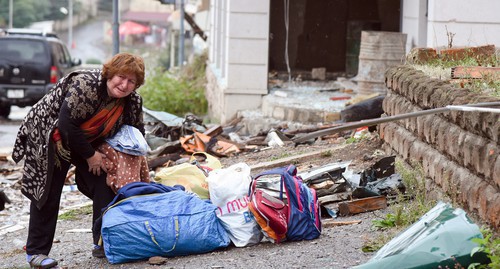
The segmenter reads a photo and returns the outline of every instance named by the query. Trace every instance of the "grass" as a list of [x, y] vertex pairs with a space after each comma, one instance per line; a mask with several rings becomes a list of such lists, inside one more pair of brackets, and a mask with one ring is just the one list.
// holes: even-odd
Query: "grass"
[[82, 215], [88, 215], [92, 214], [92, 205], [87, 205], [80, 208], [70, 210], [60, 215], [59, 215], [58, 219], [61, 220], [76, 220], [80, 219]]
[[[389, 207], [392, 213], [387, 214], [384, 218], [372, 221], [373, 228], [380, 230], [384, 230], [384, 233], [375, 238], [366, 240], [362, 248], [363, 252], [373, 252], [377, 251], [387, 243], [395, 236], [412, 224], [418, 221], [419, 218], [430, 210], [438, 202], [427, 195], [426, 187], [425, 189], [422, 167], [414, 162], [411, 166], [401, 162], [396, 162], [396, 171], [402, 176], [405, 186], [407, 187], [405, 195], [398, 195], [397, 202], [393, 204]], [[471, 251], [471, 257], [478, 252], [483, 252], [490, 260], [490, 264], [473, 264], [467, 268], [475, 269], [500, 268], [500, 238], [489, 229], [481, 229], [484, 239], [475, 238], [471, 240], [479, 245]], [[458, 262], [455, 268], [463, 268]], [[403, 198], [408, 196], [412, 198], [409, 200]]]
[[483, 239], [477, 238], [473, 238], [472, 241], [478, 244], [478, 247], [472, 250], [471, 255], [472, 256], [479, 252], [485, 253], [490, 260], [490, 264], [481, 264], [475, 263], [468, 267], [471, 268], [477, 269], [496, 268], [500, 268], [500, 238], [494, 235], [491, 229], [482, 229], [481, 231], [483, 235]]
[[406, 191], [404, 195], [401, 193], [397, 196], [396, 201], [389, 206], [390, 212], [384, 218], [372, 221], [372, 225], [375, 229], [388, 231], [393, 236], [385, 236], [366, 241], [362, 249], [369, 252], [376, 251], [388, 242], [400, 231], [417, 222], [420, 217], [426, 213], [438, 202], [428, 196], [424, 183], [424, 175], [422, 167], [418, 164], [414, 162], [411, 166], [397, 160], [396, 165], [396, 172], [400, 174], [406, 187]]
[[462, 88], [470, 90], [477, 93], [500, 97], [500, 80], [498, 76], [486, 75], [488, 74], [483, 75], [481, 79], [471, 79], [464, 81], [456, 81], [451, 80], [451, 68], [458, 66], [472, 67], [476, 66], [495, 67], [500, 67], [500, 57], [498, 53], [489, 57], [466, 57], [459, 60], [447, 60], [439, 58], [428, 61], [425, 65], [411, 65], [416, 69], [420, 70], [431, 77], [443, 80], [450, 80], [451, 84], [456, 88]]
[[289, 152], [283, 152], [278, 155], [272, 156], [270, 159], [270, 161], [273, 161], [286, 158], [294, 155], [296, 155]]

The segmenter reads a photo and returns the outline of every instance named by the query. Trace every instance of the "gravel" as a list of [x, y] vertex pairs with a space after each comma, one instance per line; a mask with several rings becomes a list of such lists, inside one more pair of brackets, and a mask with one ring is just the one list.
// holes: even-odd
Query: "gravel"
[[[364, 263], [371, 257], [373, 253], [365, 253], [360, 249], [367, 240], [377, 238], [382, 232], [371, 229], [371, 221], [388, 213], [387, 209], [346, 217], [339, 217], [334, 221], [361, 220], [359, 224], [341, 226], [323, 227], [322, 235], [317, 239], [308, 241], [286, 242], [275, 244], [265, 240], [255, 246], [239, 248], [233, 246], [220, 250], [204, 254], [168, 258], [162, 266], [151, 265], [146, 261], [113, 265], [105, 260], [91, 257], [92, 237], [90, 230], [91, 214], [83, 214], [72, 220], [59, 220], [54, 243], [50, 256], [58, 261], [61, 268], [348, 268]], [[373, 156], [381, 153], [381, 141], [375, 135], [352, 144], [346, 144], [343, 138], [322, 140], [310, 145], [287, 146], [280, 148], [272, 148], [255, 152], [247, 152], [231, 157], [220, 159], [224, 167], [243, 161], [252, 167], [252, 175], [275, 166], [281, 166], [291, 163], [297, 164], [299, 172], [333, 162], [352, 160], [350, 168], [356, 172], [368, 167], [374, 160]], [[1, 211], [0, 234], [0, 268], [27, 268], [23, 247], [27, 236], [28, 202], [16, 188], [15, 184], [7, 184], [5, 178], [1, 183], [0, 188], [4, 188], [13, 203], [7, 205], [7, 210]], [[66, 190], [61, 205], [62, 211], [88, 204], [89, 200], [77, 191]], [[4, 164], [3, 171], [10, 169], [10, 175], [20, 172], [9, 164]], [[19, 225], [19, 230], [5, 233], [5, 227]], [[322, 218], [324, 223], [333, 219]]]

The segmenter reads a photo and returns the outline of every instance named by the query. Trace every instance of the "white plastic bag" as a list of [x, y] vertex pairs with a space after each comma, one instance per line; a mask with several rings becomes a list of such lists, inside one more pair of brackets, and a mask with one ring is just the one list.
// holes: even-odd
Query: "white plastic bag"
[[226, 168], [219, 169], [211, 171], [207, 179], [211, 202], [218, 207], [216, 212], [224, 227], [228, 233], [231, 240], [236, 247], [242, 247], [259, 243], [263, 237], [258, 225], [248, 207], [248, 189], [251, 181], [250, 168], [246, 163], [238, 163]]

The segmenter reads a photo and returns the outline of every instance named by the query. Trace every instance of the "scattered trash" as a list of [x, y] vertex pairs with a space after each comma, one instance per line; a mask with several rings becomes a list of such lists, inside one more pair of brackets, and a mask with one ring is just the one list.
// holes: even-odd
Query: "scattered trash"
[[371, 197], [353, 200], [339, 203], [338, 208], [339, 206], [339, 216], [345, 216], [357, 214], [382, 209], [387, 207], [387, 198], [384, 196], [378, 196], [374, 197]]
[[352, 225], [358, 224], [362, 222], [361, 220], [345, 221], [339, 221], [325, 220], [327, 221], [323, 221], [322, 226], [325, 228], [337, 226]]

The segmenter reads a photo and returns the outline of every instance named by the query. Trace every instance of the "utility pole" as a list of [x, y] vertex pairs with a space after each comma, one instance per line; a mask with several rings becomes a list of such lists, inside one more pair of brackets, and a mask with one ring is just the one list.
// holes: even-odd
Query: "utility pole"
[[180, 22], [179, 39], [178, 64], [179, 68], [182, 68], [184, 60], [184, 37], [185, 39], [184, 32], [184, 0], [180, 0]]
[[13, 28], [13, 0], [9, 0], [9, 28]]
[[113, 34], [113, 55], [115, 55], [119, 53], [119, 45], [120, 41], [119, 38], [119, 11], [118, 0], [113, 0], [113, 22], [112, 26]]
[[73, 39], [73, 0], [68, 0], [68, 10], [69, 8], [68, 15], [68, 47], [70, 48], [74, 48]]

